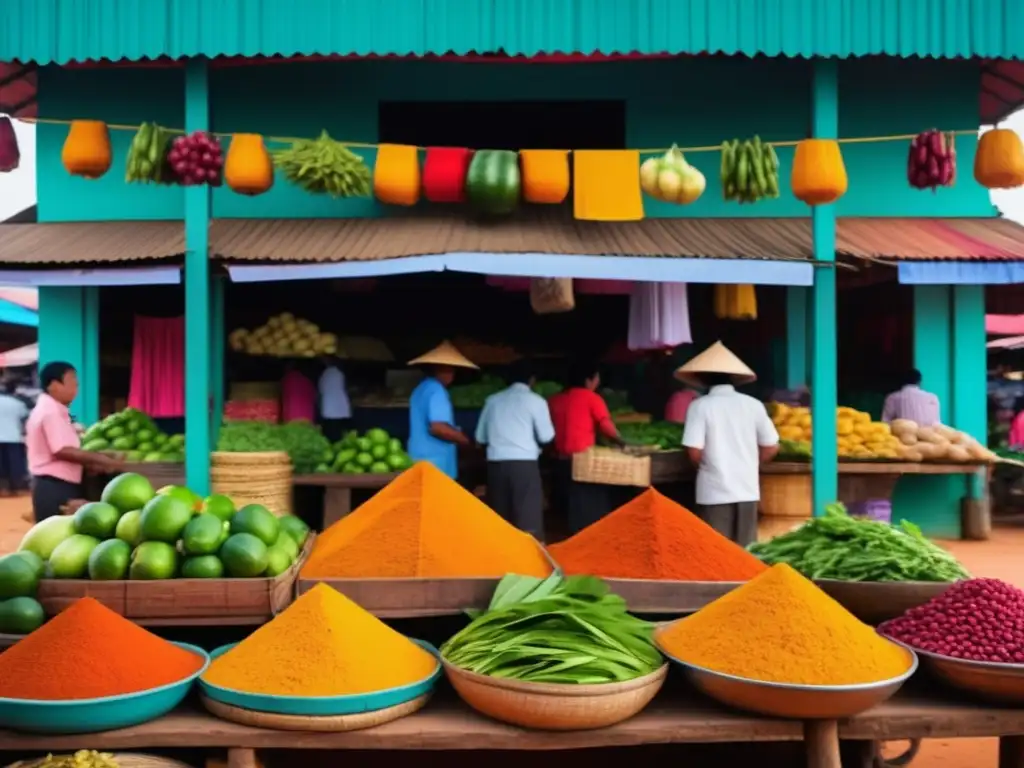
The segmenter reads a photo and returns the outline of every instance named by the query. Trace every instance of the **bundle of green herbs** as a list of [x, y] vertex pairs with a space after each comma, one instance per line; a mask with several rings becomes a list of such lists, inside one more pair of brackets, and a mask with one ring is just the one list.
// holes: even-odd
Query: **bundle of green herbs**
[[813, 518], [795, 530], [767, 541], [751, 544], [748, 550], [770, 566], [785, 562], [809, 578], [864, 582], [951, 582], [971, 577], [953, 555], [925, 537], [917, 526], [905, 520], [897, 525], [849, 516], [841, 503], [828, 505], [823, 516]]
[[225, 423], [221, 428], [217, 444], [217, 451], [243, 453], [282, 451], [288, 453], [295, 472], [299, 474], [313, 473], [330, 447], [330, 442], [323, 436], [319, 427], [306, 421], [295, 421], [280, 425], [256, 421], [236, 421]]
[[624, 600], [611, 592], [603, 580], [590, 576], [565, 576], [555, 573], [545, 579], [510, 574], [500, 580], [487, 611], [476, 614], [469, 625], [446, 642], [440, 650], [444, 659], [453, 666], [482, 675], [529, 682], [567, 684], [596, 684], [626, 681], [646, 675], [658, 669], [665, 662], [651, 640], [654, 625], [628, 614]]

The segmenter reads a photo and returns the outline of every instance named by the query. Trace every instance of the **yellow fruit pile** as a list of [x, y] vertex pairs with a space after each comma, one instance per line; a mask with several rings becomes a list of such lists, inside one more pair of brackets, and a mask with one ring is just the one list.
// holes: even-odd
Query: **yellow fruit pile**
[[[869, 414], [846, 407], [839, 407], [836, 411], [837, 445], [839, 458], [862, 459], [901, 459], [904, 448], [899, 439], [893, 435], [888, 424], [872, 421]], [[769, 403], [769, 412], [782, 440], [798, 443], [810, 443], [813, 429], [810, 409], [803, 407], [793, 407], [777, 402]]]
[[227, 338], [232, 350], [252, 355], [283, 357], [302, 357], [311, 358], [323, 354], [332, 355], [338, 352], [338, 338], [332, 333], [322, 333], [317, 325], [304, 319], [297, 319], [290, 313], [284, 312], [269, 319], [264, 325], [252, 330], [241, 328], [232, 331]]

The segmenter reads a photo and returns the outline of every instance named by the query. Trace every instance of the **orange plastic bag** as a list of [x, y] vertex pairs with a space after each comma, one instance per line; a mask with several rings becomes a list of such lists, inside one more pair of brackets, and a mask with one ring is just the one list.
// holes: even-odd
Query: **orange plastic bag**
[[386, 204], [406, 206], [413, 206], [419, 201], [421, 185], [421, 174], [417, 147], [406, 145], [381, 144], [378, 148], [374, 171], [374, 193], [376, 198]]
[[523, 196], [526, 202], [537, 204], [560, 204], [566, 199], [570, 188], [570, 170], [567, 150], [520, 150], [523, 185]]

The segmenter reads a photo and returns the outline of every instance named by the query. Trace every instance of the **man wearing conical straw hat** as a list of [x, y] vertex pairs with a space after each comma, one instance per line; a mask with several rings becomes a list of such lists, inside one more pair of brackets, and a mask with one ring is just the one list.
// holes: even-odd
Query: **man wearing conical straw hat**
[[454, 479], [458, 475], [457, 456], [457, 445], [470, 445], [468, 437], [456, 426], [452, 402], [447, 388], [451, 385], [459, 368], [476, 370], [477, 366], [460, 353], [450, 342], [445, 341], [432, 350], [410, 361], [408, 365], [424, 367], [426, 375], [411, 394], [409, 412], [410, 428], [407, 452], [414, 461], [427, 460]]
[[755, 373], [719, 341], [675, 371], [676, 378], [692, 386], [707, 388], [709, 392], [689, 405], [682, 442], [691, 460], [698, 467], [696, 489], [697, 512], [710, 526], [744, 547], [756, 540], [759, 496], [759, 464], [772, 460], [778, 451], [779, 436], [763, 404], [754, 398], [736, 391], [735, 386], [756, 381]]

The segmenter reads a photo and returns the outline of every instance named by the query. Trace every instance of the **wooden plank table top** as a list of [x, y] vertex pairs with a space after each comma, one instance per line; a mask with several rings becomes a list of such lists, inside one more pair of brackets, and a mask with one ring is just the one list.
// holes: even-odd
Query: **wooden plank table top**
[[366, 473], [360, 474], [326, 473], [295, 475], [292, 480], [293, 485], [316, 486], [328, 488], [367, 489], [375, 489], [384, 487], [401, 473]]
[[[851, 461], [840, 461], [838, 467], [839, 474], [890, 474], [894, 475], [911, 474], [943, 475], [960, 474], [972, 474], [989, 465], [982, 462], [949, 463], [931, 462]], [[809, 474], [811, 470], [810, 462], [790, 462], [780, 461], [762, 465], [759, 471], [763, 474]]]

